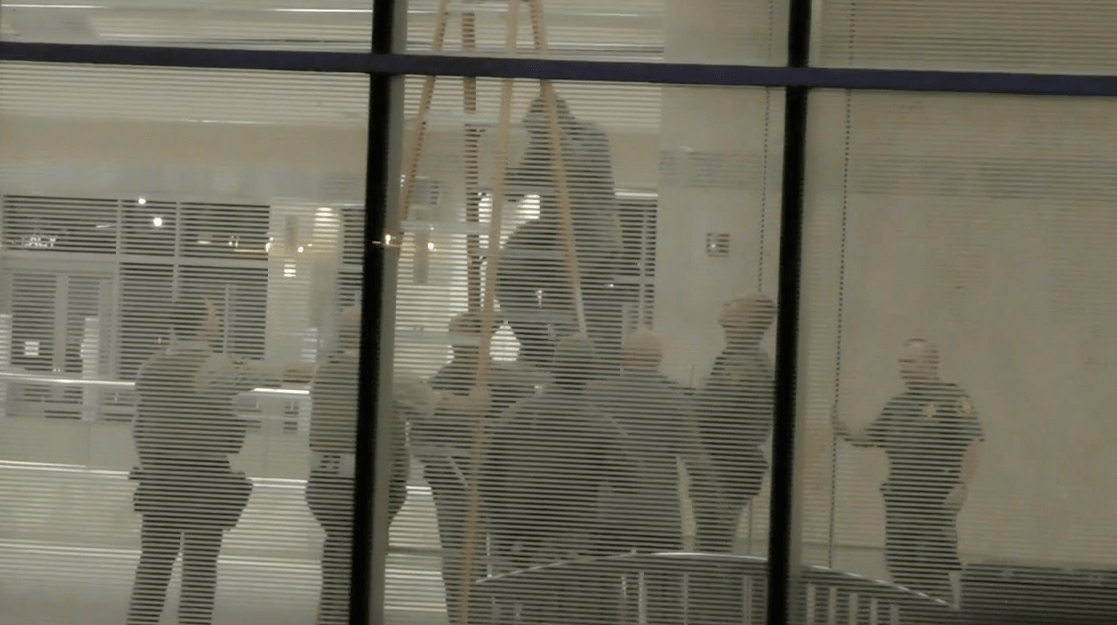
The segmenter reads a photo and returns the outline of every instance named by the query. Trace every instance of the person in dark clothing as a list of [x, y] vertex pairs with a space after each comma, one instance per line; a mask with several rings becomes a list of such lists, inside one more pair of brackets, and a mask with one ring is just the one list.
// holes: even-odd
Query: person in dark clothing
[[[567, 337], [556, 346], [553, 381], [542, 393], [513, 405], [494, 425], [481, 473], [480, 487], [491, 532], [513, 548], [513, 568], [520, 569], [560, 561], [623, 552], [626, 545], [617, 541], [618, 528], [612, 527], [602, 509], [634, 498], [640, 473], [626, 435], [616, 422], [598, 411], [585, 397], [586, 385], [595, 375], [593, 345], [583, 337]], [[562, 584], [538, 590], [538, 596], [524, 597], [525, 611], [546, 610], [549, 622], [608, 622], [608, 602], [596, 592], [605, 588], [604, 582], [583, 577], [577, 580], [576, 596], [568, 596]]]
[[[556, 338], [576, 331], [575, 299], [571, 286], [551, 132], [543, 96], [533, 101], [523, 121], [530, 139], [522, 163], [508, 172], [505, 182], [509, 201], [515, 201], [532, 192], [540, 195], [539, 217], [520, 225], [506, 240], [498, 273], [496, 297], [521, 347], [522, 362], [547, 367]], [[581, 294], [587, 332], [604, 364], [614, 363], [622, 335], [622, 309], [613, 281], [620, 268], [623, 244], [618, 205], [616, 199], [611, 150], [607, 136], [598, 126], [574, 118], [564, 100], [556, 97], [566, 189], [569, 200]]]
[[956, 529], [957, 515], [966, 499], [968, 485], [976, 475], [984, 440], [983, 430], [970, 396], [961, 386], [940, 379], [938, 373], [939, 357], [937, 347], [919, 338], [906, 341], [901, 352], [900, 370], [906, 389], [887, 402], [879, 417], [862, 432], [852, 432], [834, 410], [833, 425], [836, 436], [856, 446], [882, 448], [888, 456], [890, 467], [888, 477], [881, 487], [885, 508], [885, 560], [895, 583], [948, 601], [954, 600], [950, 573], [960, 568]]
[[[446, 609], [451, 623], [458, 624], [463, 610], [462, 600], [463, 586], [483, 576], [485, 535], [477, 535], [475, 556], [470, 571], [464, 571], [461, 557], [466, 538], [465, 533], [469, 501], [469, 482], [473, 432], [477, 419], [486, 419], [498, 414], [518, 400], [533, 394], [538, 381], [533, 373], [492, 361], [488, 363], [487, 389], [479, 389], [474, 387], [479, 363], [481, 316], [471, 312], [456, 316], [449, 324], [454, 358], [429, 379], [430, 388], [445, 393], [458, 401], [443, 401], [430, 418], [412, 420], [410, 432], [413, 453], [423, 463], [423, 477], [430, 487], [434, 500], [442, 552], [442, 577], [446, 595]], [[483, 619], [479, 609], [471, 609], [471, 623]]]
[[770, 357], [761, 349], [760, 342], [775, 320], [776, 304], [764, 294], [733, 299], [724, 305], [718, 319], [726, 338], [726, 346], [716, 359], [704, 385], [695, 395], [700, 430], [704, 447], [711, 457], [716, 485], [720, 485], [728, 506], [718, 506], [718, 498], [710, 492], [711, 485], [699, 480], [694, 489], [699, 550], [715, 552], [731, 552], [742, 511], [760, 491], [768, 464], [761, 448], [769, 438], [773, 423], [774, 397], [774, 372]]
[[[331, 357], [318, 368], [310, 388], [312, 407], [309, 437], [311, 452], [311, 470], [306, 487], [305, 495], [308, 506], [326, 534], [321, 563], [322, 578], [321, 595], [316, 623], [322, 625], [348, 623], [354, 486], [356, 457], [355, 438], [358, 420], [359, 345], [361, 308], [353, 305], [342, 313], [339, 325], [339, 345], [342, 351]], [[395, 405], [387, 417], [391, 420], [391, 473], [389, 477], [389, 520], [393, 520], [406, 501], [409, 461], [406, 446], [406, 424], [402, 412], [406, 407]]]
[[[693, 478], [691, 491], [697, 529], [697, 547], [700, 551], [729, 553], [733, 551], [741, 513], [761, 490], [768, 464], [761, 447], [766, 444], [773, 426], [774, 396], [774, 372], [770, 357], [761, 349], [760, 342], [775, 320], [777, 306], [768, 296], [758, 294], [729, 300], [722, 308], [719, 317], [727, 345], [716, 359], [703, 387], [696, 393], [696, 406], [703, 445], [712, 461], [712, 479]], [[743, 579], [720, 576], [704, 576], [694, 582], [706, 597], [695, 601], [694, 620], [704, 625], [743, 621]]]
[[[142, 516], [140, 561], [137, 567], [126, 624], [131, 625], [155, 624], [160, 619], [173, 566], [181, 550], [183, 557], [182, 591], [177, 620], [182, 625], [210, 625], [217, 580], [217, 562], [224, 532], [235, 527], [252, 491], [251, 480], [231, 466], [230, 457], [242, 448], [248, 425], [234, 414], [234, 396], [283, 377], [269, 375], [260, 363], [213, 352], [210, 343], [218, 334], [220, 322], [213, 304], [201, 298], [182, 298], [169, 310], [174, 334], [168, 348], [144, 363], [136, 380], [137, 412], [132, 429], [139, 462], [129, 476], [138, 483], [134, 496], [134, 509]], [[287, 372], [293, 375], [300, 368], [294, 367]]]
[[[627, 436], [630, 447], [638, 458], [641, 471], [631, 500], [615, 502], [617, 507], [608, 513], [616, 518], [615, 526], [620, 528], [619, 543], [629, 549], [646, 552], [682, 550], [682, 513], [677, 460], [684, 459], [691, 475], [706, 482], [712, 479], [710, 461], [702, 445], [692, 402], [681, 386], [660, 372], [662, 350], [659, 338], [649, 331], [641, 330], [626, 337], [621, 350], [622, 371], [617, 375], [591, 384], [587, 392], [588, 401], [617, 423]], [[648, 623], [678, 623], [683, 621], [683, 576], [665, 572], [646, 575]], [[627, 613], [638, 614], [634, 605]]]

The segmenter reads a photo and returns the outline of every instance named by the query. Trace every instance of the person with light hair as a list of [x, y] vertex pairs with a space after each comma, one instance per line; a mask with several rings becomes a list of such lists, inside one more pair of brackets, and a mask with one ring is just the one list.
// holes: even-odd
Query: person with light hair
[[[710, 460], [702, 444], [692, 403], [682, 386], [659, 371], [663, 357], [661, 339], [649, 329], [640, 328], [624, 338], [620, 353], [621, 372], [592, 384], [587, 391], [588, 402], [618, 424], [626, 436], [626, 444], [641, 470], [635, 487], [626, 497], [614, 497], [607, 512], [618, 544], [625, 549], [647, 552], [679, 550], [683, 548], [682, 513], [678, 459], [684, 460], [691, 476], [708, 483], [712, 479]], [[683, 589], [681, 575], [647, 574], [648, 622], [668, 624], [683, 621]]]

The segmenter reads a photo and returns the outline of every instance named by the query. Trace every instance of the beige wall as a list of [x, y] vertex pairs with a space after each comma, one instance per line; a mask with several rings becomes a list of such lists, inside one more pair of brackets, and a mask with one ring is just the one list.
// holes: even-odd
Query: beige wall
[[[814, 98], [813, 138], [809, 170], [807, 244], [808, 315], [803, 329], [813, 353], [806, 383], [813, 429], [822, 433], [834, 396], [834, 366], [838, 302], [835, 278], [841, 254], [841, 215], [844, 193], [847, 216], [839, 409], [850, 423], [865, 425], [900, 386], [894, 369], [898, 343], [911, 335], [932, 338], [942, 347], [944, 376], [965, 386], [973, 396], [988, 435], [985, 458], [959, 526], [963, 550], [971, 555], [1110, 564], [1117, 560], [1117, 542], [1111, 530], [1117, 517], [1117, 430], [1112, 358], [1117, 342], [1117, 283], [1114, 278], [1117, 185], [1107, 173], [1117, 155], [1113, 103], [1099, 101], [979, 96], [860, 94], [853, 98], [847, 144], [845, 94], [821, 93]], [[838, 456], [838, 528], [843, 541], [879, 543], [881, 510], [875, 487], [887, 468], [880, 452], [840, 448]], [[809, 491], [809, 519], [822, 526], [828, 501], [823, 479]], [[829, 460], [829, 449], [817, 442], [807, 463], [820, 471]]]

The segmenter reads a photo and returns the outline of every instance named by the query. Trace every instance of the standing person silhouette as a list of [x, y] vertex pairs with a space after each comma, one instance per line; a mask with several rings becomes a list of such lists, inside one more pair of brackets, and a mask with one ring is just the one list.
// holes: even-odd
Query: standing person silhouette
[[[170, 314], [173, 336], [167, 349], [150, 358], [141, 368], [136, 383], [138, 403], [132, 432], [140, 464], [129, 474], [138, 484], [134, 497], [134, 509], [142, 516], [140, 560], [136, 570], [126, 625], [155, 625], [160, 619], [173, 566], [181, 551], [183, 559], [182, 590], [178, 613], [179, 625], [211, 625], [217, 581], [217, 563], [224, 533], [236, 525], [250, 495], [253, 483], [242, 473], [233, 469], [229, 457], [239, 452], [247, 432], [247, 423], [234, 413], [233, 398], [238, 394], [280, 379], [282, 375], [270, 376], [261, 363], [214, 352], [211, 344], [220, 332], [220, 320], [213, 304], [203, 298], [186, 297], [174, 302]], [[297, 366], [287, 370], [293, 376], [305, 373]]]
[[957, 516], [967, 497], [969, 484], [975, 477], [984, 444], [983, 429], [969, 395], [963, 388], [939, 378], [939, 351], [933, 344], [923, 339], [913, 338], [904, 342], [899, 359], [900, 374], [906, 389], [888, 401], [878, 418], [862, 431], [852, 431], [835, 412], [831, 414], [836, 437], [855, 446], [882, 448], [888, 456], [890, 468], [887, 480], [881, 486], [885, 507], [885, 560], [895, 583], [948, 601], [955, 599], [949, 573], [960, 568], [956, 528]]
[[[521, 362], [548, 368], [557, 339], [577, 330], [574, 300], [566, 262], [567, 250], [551, 129], [543, 96], [535, 98], [523, 120], [530, 139], [521, 163], [508, 172], [505, 179], [508, 201], [515, 201], [533, 192], [539, 196], [539, 217], [523, 223], [509, 236], [502, 251], [496, 293], [502, 311], [520, 345]], [[575, 249], [587, 333], [604, 368], [615, 368], [623, 332], [623, 309], [614, 282], [622, 267], [623, 240], [616, 194], [611, 147], [606, 133], [597, 125], [574, 117], [565, 101], [556, 97], [555, 105]]]
[[[338, 323], [340, 352], [330, 357], [319, 367], [311, 384], [310, 394], [312, 409], [309, 437], [311, 464], [305, 495], [308, 506], [325, 533], [321, 563], [322, 579], [317, 625], [339, 625], [347, 623], [350, 593], [353, 520], [353, 495], [355, 483], [356, 454], [355, 437], [359, 419], [358, 406], [361, 307], [357, 305], [343, 310]], [[409, 466], [405, 412], [412, 408], [414, 401], [401, 401], [400, 384], [392, 388], [396, 399], [387, 417], [390, 421], [391, 449], [389, 485], [389, 523], [393, 520], [406, 501]]]

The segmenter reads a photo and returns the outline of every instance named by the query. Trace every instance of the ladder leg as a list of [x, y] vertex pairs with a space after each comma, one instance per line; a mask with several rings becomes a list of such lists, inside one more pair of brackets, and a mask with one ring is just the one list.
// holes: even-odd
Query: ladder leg
[[[505, 200], [505, 183], [508, 161], [514, 81], [505, 77], [502, 82], [499, 118], [494, 155], [494, 184], [490, 217], [485, 284], [483, 295], [480, 349], [476, 374], [476, 385], [482, 387], [486, 385], [491, 350], [493, 319], [495, 312], [495, 287], [499, 263], [502, 217]], [[465, 532], [462, 557], [464, 571], [472, 571], [472, 563], [481, 540], [478, 534], [478, 517], [480, 509], [480, 494], [478, 488], [476, 469], [483, 461], [485, 445], [484, 421], [478, 420], [474, 427], [470, 467], [473, 474], [468, 482], [468, 499]], [[518, 0], [509, 0], [509, 11], [506, 17], [506, 51], [513, 52], [516, 48], [519, 17]], [[471, 587], [473, 580], [471, 575], [462, 586], [462, 615], [460, 625], [467, 625], [470, 606]]]
[[[429, 114], [432, 103], [436, 80], [436, 76], [427, 76], [421, 94], [413, 135], [409, 144], [404, 170], [405, 175], [401, 198], [401, 221], [408, 218], [417, 175], [426, 137], [426, 132]], [[434, 39], [432, 43], [432, 52], [440, 52], [443, 48], [446, 34], [450, 0], [440, 0], [435, 26]]]
[[[477, 113], [477, 77], [462, 77], [463, 85], [463, 108], [467, 118], [463, 130], [463, 165], [465, 181], [465, 218], [468, 223], [478, 223], [480, 219], [479, 168], [479, 143], [482, 130], [469, 119]], [[480, 248], [480, 236], [476, 234], [467, 234], [466, 241], [467, 273], [467, 309], [478, 310], [482, 307], [482, 277], [481, 272], [483, 260]], [[467, 10], [461, 17], [461, 34], [463, 50], [468, 54], [476, 52], [476, 14]]]
[[[540, 86], [548, 120], [555, 185], [558, 197], [566, 266], [571, 288], [578, 330], [583, 335], [588, 335], [582, 291], [580, 284], [580, 273], [573, 224], [573, 217], [562, 145], [562, 131], [557, 112], [557, 98], [552, 82], [544, 79]], [[540, 54], [547, 53], [547, 41], [543, 10], [541, 0], [524, 0], [528, 4], [531, 16], [535, 49]]]

